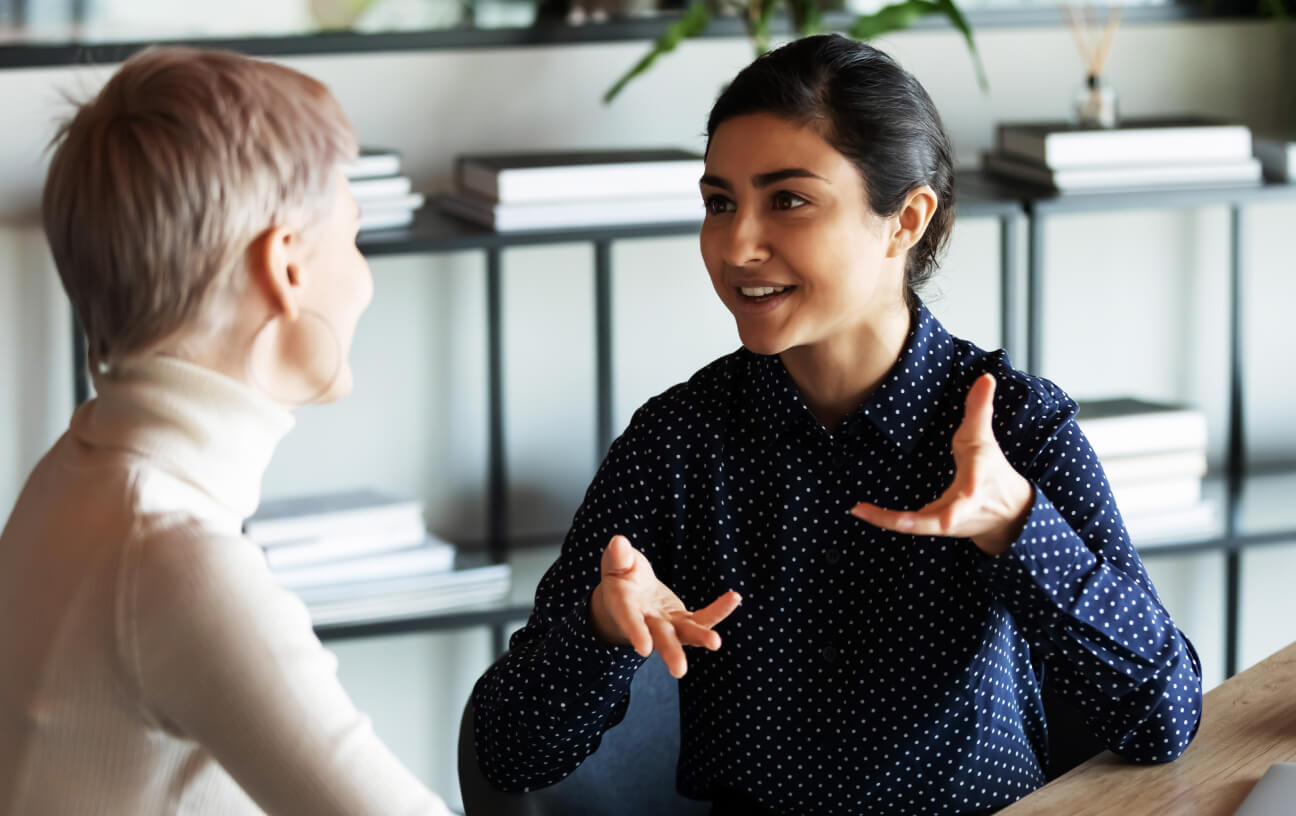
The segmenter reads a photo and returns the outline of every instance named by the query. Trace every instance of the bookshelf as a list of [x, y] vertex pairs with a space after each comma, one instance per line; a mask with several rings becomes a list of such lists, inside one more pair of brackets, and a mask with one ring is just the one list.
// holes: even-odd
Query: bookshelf
[[[1217, 522], [1193, 534], [1138, 547], [1143, 559], [1216, 551], [1225, 555], [1225, 676], [1237, 673], [1241, 554], [1246, 549], [1296, 541], [1296, 464], [1260, 471], [1248, 468], [1245, 455], [1242, 295], [1246, 280], [1241, 255], [1245, 240], [1241, 214], [1248, 204], [1274, 200], [1296, 200], [1296, 184], [1270, 183], [1255, 187], [1060, 196], [1047, 190], [1009, 183], [972, 171], [959, 174], [957, 207], [960, 218], [991, 218], [999, 222], [1001, 342], [1017, 365], [1037, 374], [1042, 360], [1044, 295], [1047, 279], [1044, 258], [1045, 222], [1050, 218], [1095, 211], [1226, 206], [1230, 210], [1229, 255], [1229, 388], [1228, 431], [1224, 472], [1211, 476], [1206, 489], [1223, 510]], [[510, 594], [500, 601], [422, 616], [321, 626], [316, 630], [323, 640], [489, 626], [496, 652], [504, 650], [504, 626], [526, 619], [537, 582], [559, 551], [560, 536], [509, 540], [503, 366], [502, 253], [509, 248], [563, 243], [590, 244], [594, 249], [596, 449], [600, 458], [613, 439], [612, 244], [620, 240], [689, 235], [697, 230], [696, 224], [667, 224], [507, 233], [497, 233], [442, 214], [432, 200], [408, 227], [360, 234], [359, 247], [368, 257], [472, 251], [484, 253], [487, 320], [488, 405], [487, 530], [480, 557], [486, 561], [511, 563], [514, 579]], [[75, 391], [78, 403], [87, 397], [83, 339], [74, 319]], [[1017, 260], [1024, 227], [1026, 248], [1024, 265]]]

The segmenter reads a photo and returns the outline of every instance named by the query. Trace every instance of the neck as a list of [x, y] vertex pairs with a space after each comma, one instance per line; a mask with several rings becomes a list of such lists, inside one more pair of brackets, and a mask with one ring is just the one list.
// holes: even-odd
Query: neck
[[831, 337], [815, 344], [795, 347], [779, 355], [811, 412], [822, 425], [831, 430], [836, 428], [843, 418], [873, 393], [898, 359], [910, 328], [910, 313], [903, 301], [872, 315], [850, 330], [837, 333]]

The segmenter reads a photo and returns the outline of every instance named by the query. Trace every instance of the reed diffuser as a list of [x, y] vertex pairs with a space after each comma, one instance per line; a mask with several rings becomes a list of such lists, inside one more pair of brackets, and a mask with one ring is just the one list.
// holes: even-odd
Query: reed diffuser
[[1111, 6], [1100, 32], [1092, 6], [1086, 5], [1083, 14], [1072, 6], [1062, 6], [1086, 72], [1085, 81], [1075, 95], [1074, 110], [1078, 124], [1083, 127], [1115, 128], [1119, 123], [1116, 91], [1104, 78], [1104, 69], [1121, 17], [1121, 6]]

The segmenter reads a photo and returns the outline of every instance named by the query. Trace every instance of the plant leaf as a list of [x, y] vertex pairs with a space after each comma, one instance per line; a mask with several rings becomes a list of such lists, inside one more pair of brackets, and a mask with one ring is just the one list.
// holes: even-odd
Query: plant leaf
[[954, 0], [937, 0], [937, 4], [948, 19], [962, 34], [966, 42], [976, 70], [980, 87], [983, 93], [988, 93], [989, 85], [986, 73], [974, 40], [971, 27]]
[[1283, 0], [1259, 0], [1259, 6], [1270, 14], [1278, 21], [1285, 21], [1287, 17], [1286, 11], [1284, 7]]
[[871, 14], [862, 15], [853, 22], [849, 30], [850, 36], [862, 40], [870, 40], [886, 34], [907, 29], [920, 18], [932, 14], [942, 14], [948, 18], [953, 26], [960, 31], [966, 41], [976, 69], [980, 86], [983, 91], [988, 91], [988, 81], [973, 39], [971, 28], [953, 0], [902, 0], [886, 6]]
[[658, 57], [674, 50], [683, 39], [698, 36], [704, 32], [710, 20], [711, 13], [707, 0], [697, 0], [678, 21], [671, 24], [654, 43], [649, 52], [613, 84], [604, 95], [603, 100], [604, 104], [610, 103], [630, 81], [643, 73], [654, 64]]
[[821, 16], [821, 10], [818, 0], [787, 0], [794, 30], [799, 38], [819, 33]]

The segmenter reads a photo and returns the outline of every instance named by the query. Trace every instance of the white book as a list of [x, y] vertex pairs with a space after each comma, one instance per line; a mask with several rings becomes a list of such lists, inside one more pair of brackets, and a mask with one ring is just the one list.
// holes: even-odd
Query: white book
[[392, 209], [369, 212], [362, 212], [357, 229], [363, 231], [386, 229], [407, 226], [413, 223], [416, 211], [407, 209]]
[[698, 183], [705, 167], [701, 155], [676, 149], [628, 150], [467, 155], [456, 161], [457, 182], [461, 190], [494, 201], [509, 203], [527, 203], [573, 200], [698, 195]]
[[1190, 476], [1160, 479], [1143, 482], [1113, 483], [1111, 487], [1116, 503], [1123, 516], [1144, 512], [1156, 513], [1191, 506], [1201, 501], [1202, 495], [1202, 479]]
[[423, 506], [422, 501], [372, 490], [347, 491], [280, 498], [262, 502], [253, 516], [244, 521], [244, 534], [255, 543], [263, 547], [327, 535], [361, 535], [416, 520], [423, 524]]
[[351, 584], [449, 571], [454, 564], [455, 548], [451, 544], [434, 537], [429, 537], [418, 546], [404, 549], [274, 570], [274, 574], [281, 586], [293, 590], [308, 587]]
[[412, 181], [407, 176], [389, 176], [349, 180], [349, 187], [353, 197], [363, 208], [366, 203], [394, 199], [399, 200], [410, 194], [412, 187]]
[[1166, 511], [1125, 514], [1122, 509], [1122, 516], [1131, 541], [1136, 549], [1180, 542], [1187, 538], [1208, 538], [1219, 534], [1216, 503], [1208, 499], [1203, 499], [1195, 504]]
[[614, 199], [595, 199], [580, 201], [521, 204], [494, 203], [474, 196], [447, 194], [436, 198], [437, 204], [446, 212], [500, 232], [644, 224], [701, 222], [704, 212], [700, 193], [695, 192], [682, 196]]
[[1100, 460], [1104, 462], [1110, 458], [1154, 452], [1206, 449], [1207, 441], [1207, 424], [1205, 416], [1200, 410], [1182, 405], [1160, 403], [1130, 398], [1080, 401], [1076, 421]]
[[1257, 137], [1254, 142], [1254, 154], [1260, 160], [1266, 176], [1277, 181], [1296, 182], [1296, 138]]
[[1087, 127], [1065, 122], [1009, 123], [1001, 125], [997, 132], [998, 151], [1053, 169], [1081, 167], [1156, 164], [1165, 165], [1207, 163], [1226, 163], [1250, 158], [1252, 154], [1252, 133], [1246, 125], [1198, 117], [1163, 117], [1125, 120], [1116, 128]]
[[494, 580], [444, 587], [431, 587], [394, 592], [381, 591], [345, 598], [308, 600], [304, 593], [299, 593], [306, 604], [314, 625], [357, 623], [399, 619], [497, 603], [508, 597], [511, 587], [507, 563], [480, 569], [498, 571]]
[[1207, 457], [1204, 448], [1189, 449], [1122, 456], [1113, 456], [1102, 459], [1101, 463], [1107, 479], [1113, 486], [1124, 483], [1149, 481], [1161, 478], [1186, 477], [1203, 478], [1207, 472]]
[[982, 164], [988, 173], [1034, 185], [1051, 188], [1063, 193], [1098, 193], [1114, 191], [1143, 191], [1213, 187], [1256, 186], [1264, 181], [1260, 161], [1252, 157], [1222, 161], [1169, 164], [1163, 163], [1081, 166], [1054, 169], [1001, 154], [985, 154]]
[[342, 168], [344, 175], [349, 179], [358, 179], [397, 175], [400, 168], [400, 154], [394, 150], [370, 147], [361, 147], [358, 157], [352, 161], [343, 163]]
[[427, 538], [427, 532], [421, 518], [408, 518], [389, 526], [377, 526], [363, 531], [346, 534], [332, 533], [302, 540], [276, 542], [264, 548], [267, 563], [272, 570], [284, 569], [407, 548], [421, 544]]

